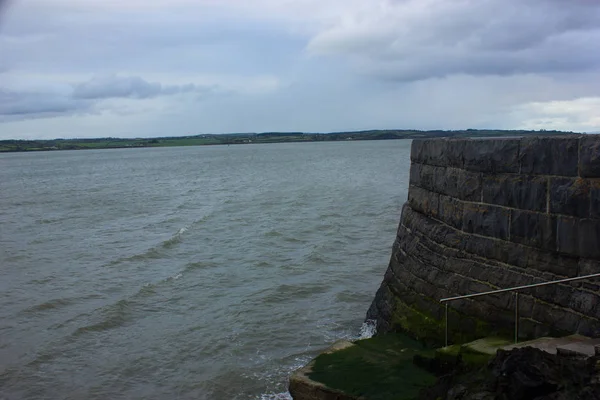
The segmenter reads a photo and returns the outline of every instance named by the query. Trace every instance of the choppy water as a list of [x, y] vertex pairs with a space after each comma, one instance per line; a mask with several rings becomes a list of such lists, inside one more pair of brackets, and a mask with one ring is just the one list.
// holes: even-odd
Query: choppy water
[[337, 339], [357, 336], [367, 309], [386, 268], [401, 206], [407, 196], [410, 141], [395, 141], [285, 144], [0, 154], [0, 399], [284, 399], [288, 374]]

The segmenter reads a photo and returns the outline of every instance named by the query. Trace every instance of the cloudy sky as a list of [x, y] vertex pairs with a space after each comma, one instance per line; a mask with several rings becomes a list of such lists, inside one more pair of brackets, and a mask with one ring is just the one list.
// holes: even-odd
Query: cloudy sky
[[282, 131], [330, 131], [395, 128], [438, 129], [490, 128], [600, 131], [600, 0], [11, 0], [0, 0], [0, 138], [113, 137], [167, 136], [208, 133]]

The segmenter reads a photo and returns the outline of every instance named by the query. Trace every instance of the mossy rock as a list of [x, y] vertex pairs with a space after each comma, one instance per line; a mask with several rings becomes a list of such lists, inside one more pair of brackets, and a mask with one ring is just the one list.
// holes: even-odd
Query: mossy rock
[[434, 350], [428, 349], [414, 339], [402, 334], [387, 334], [355, 342], [355, 345], [341, 350], [319, 355], [315, 360], [308, 378], [350, 395], [371, 400], [402, 400], [417, 399], [420, 390], [435, 383], [435, 376], [413, 364], [413, 357], [417, 354], [430, 357], [434, 356]]
[[[432, 347], [442, 346], [445, 334], [445, 322], [444, 318], [437, 318], [433, 315], [422, 309], [418, 309], [406, 303], [396, 296], [391, 321], [392, 331], [399, 332], [403, 332]], [[461, 344], [481, 338], [493, 336], [498, 336], [502, 337], [510, 335], [512, 331], [508, 328], [503, 330], [492, 326], [489, 322], [470, 316], [465, 315], [450, 307], [448, 311], [449, 327], [448, 326], [449, 342]], [[431, 299], [432, 309], [438, 308], [443, 315], [443, 306], [436, 299]]]
[[511, 343], [508, 339], [497, 337], [487, 337], [464, 344], [460, 345], [454, 345], [438, 349], [435, 353], [435, 357], [447, 362], [461, 360], [463, 364], [469, 367], [474, 367], [486, 365], [496, 354], [498, 349], [503, 347]]

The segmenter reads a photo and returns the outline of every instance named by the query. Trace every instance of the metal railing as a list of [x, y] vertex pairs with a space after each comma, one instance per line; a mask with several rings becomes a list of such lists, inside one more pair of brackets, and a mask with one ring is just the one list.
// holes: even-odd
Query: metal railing
[[519, 322], [518, 301], [518, 291], [531, 288], [556, 284], [600, 277], [600, 273], [599, 273], [569, 278], [526, 285], [509, 288], [490, 291], [460, 296], [445, 298], [441, 299], [440, 302], [445, 304], [445, 346], [448, 347], [448, 303], [451, 301], [488, 295], [515, 291], [515, 321], [514, 332], [515, 336], [514, 339], [516, 344], [518, 341]]

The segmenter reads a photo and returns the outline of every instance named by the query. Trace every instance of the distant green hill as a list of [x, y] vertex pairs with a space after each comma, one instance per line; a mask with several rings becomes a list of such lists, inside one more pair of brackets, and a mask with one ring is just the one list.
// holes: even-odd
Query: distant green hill
[[422, 131], [418, 130], [374, 130], [350, 132], [318, 133], [286, 132], [215, 134], [175, 137], [141, 138], [128, 139], [116, 138], [72, 139], [35, 140], [6, 140], [0, 141], [0, 152], [45, 151], [119, 148], [218, 145], [265, 143], [298, 142], [356, 140], [376, 140], [409, 139], [435, 137], [489, 137], [535, 135], [556, 135], [573, 134], [573, 132], [553, 131], [505, 130], [480, 130], [468, 129], [451, 131], [441, 130]]

